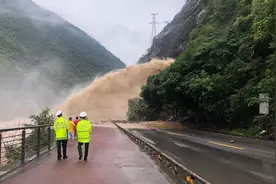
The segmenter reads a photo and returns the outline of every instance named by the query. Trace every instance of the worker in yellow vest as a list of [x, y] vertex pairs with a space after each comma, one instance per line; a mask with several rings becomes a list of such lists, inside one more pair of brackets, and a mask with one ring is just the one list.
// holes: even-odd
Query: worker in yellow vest
[[81, 160], [83, 156], [82, 151], [82, 145], [84, 144], [85, 149], [84, 154], [84, 161], [87, 161], [89, 145], [90, 141], [90, 139], [92, 131], [92, 127], [91, 122], [87, 120], [87, 116], [86, 112], [81, 112], [80, 115], [80, 120], [77, 125], [76, 130], [77, 128], [78, 142], [78, 146], [79, 160]]
[[61, 147], [62, 145], [63, 153], [63, 159], [69, 158], [67, 156], [67, 134], [69, 127], [69, 122], [63, 117], [62, 112], [61, 110], [58, 110], [56, 114], [57, 118], [54, 124], [54, 128], [56, 137], [57, 149], [57, 159], [60, 160], [61, 160], [62, 155], [61, 154]]

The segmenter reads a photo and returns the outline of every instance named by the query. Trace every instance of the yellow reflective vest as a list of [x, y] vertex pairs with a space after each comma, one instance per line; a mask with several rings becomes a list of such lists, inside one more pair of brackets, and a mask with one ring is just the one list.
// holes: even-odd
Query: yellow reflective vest
[[69, 128], [69, 121], [67, 120], [63, 117], [58, 117], [60, 118], [57, 118], [54, 124], [54, 128], [56, 136], [56, 140], [66, 140], [67, 138], [67, 131]]
[[85, 143], [91, 142], [90, 141], [90, 139], [92, 131], [92, 126], [90, 121], [86, 120], [82, 120], [78, 122], [77, 127], [77, 132], [78, 142]]

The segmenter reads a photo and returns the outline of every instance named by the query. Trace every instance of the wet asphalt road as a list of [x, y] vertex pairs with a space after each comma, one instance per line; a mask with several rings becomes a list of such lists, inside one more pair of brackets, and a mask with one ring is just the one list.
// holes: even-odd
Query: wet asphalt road
[[[210, 134], [198, 131], [177, 131], [153, 130], [148, 130], [130, 129], [134, 134], [143, 138], [147, 141], [165, 152], [186, 167], [204, 178], [213, 184], [270, 184], [274, 183], [274, 179], [273, 175], [274, 171], [274, 153], [273, 142], [248, 139], [238, 137], [234, 137], [217, 134]], [[234, 139], [236, 143], [229, 143], [230, 139]]]

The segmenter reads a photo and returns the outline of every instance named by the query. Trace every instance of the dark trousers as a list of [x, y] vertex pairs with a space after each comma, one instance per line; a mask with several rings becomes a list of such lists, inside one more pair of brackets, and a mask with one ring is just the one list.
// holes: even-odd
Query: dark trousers
[[89, 146], [89, 143], [85, 143], [78, 142], [78, 148], [79, 156], [80, 156], [84, 155], [82, 153], [82, 145], [84, 144], [85, 146], [84, 159], [87, 159]]
[[56, 141], [57, 143], [57, 155], [58, 153], [57, 158], [60, 159], [62, 157], [61, 152], [61, 146], [63, 150], [63, 157], [64, 159], [67, 155], [67, 140], [58, 140]]

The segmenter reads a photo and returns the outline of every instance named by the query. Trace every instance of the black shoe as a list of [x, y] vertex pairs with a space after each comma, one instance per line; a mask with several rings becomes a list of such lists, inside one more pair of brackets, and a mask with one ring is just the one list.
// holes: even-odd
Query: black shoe
[[65, 156], [64, 158], [63, 156], [63, 159], [67, 159], [68, 157], [69, 156]]
[[80, 161], [82, 159], [82, 155], [80, 155], [79, 158]]
[[57, 160], [61, 160], [61, 157], [58, 157]]
[[87, 158], [84, 158], [84, 161], [87, 161]]

